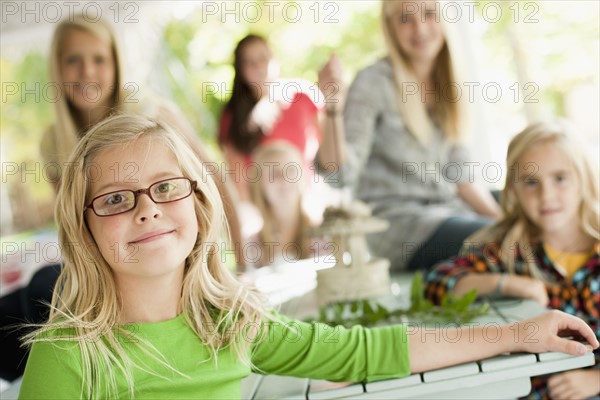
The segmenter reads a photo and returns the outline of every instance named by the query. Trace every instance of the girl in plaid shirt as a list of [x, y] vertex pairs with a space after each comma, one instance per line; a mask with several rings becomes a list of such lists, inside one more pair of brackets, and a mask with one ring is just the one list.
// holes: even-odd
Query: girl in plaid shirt
[[[460, 295], [476, 288], [480, 295], [532, 299], [543, 305], [579, 316], [589, 324], [596, 334], [600, 338], [600, 258], [599, 254], [600, 226], [598, 171], [577, 144], [577, 140], [562, 122], [532, 124], [510, 142], [507, 158], [507, 179], [501, 201], [504, 217], [500, 222], [477, 232], [465, 241], [458, 257], [437, 264], [427, 275], [426, 296], [435, 302], [439, 302], [445, 293], [450, 292]], [[533, 381], [532, 398], [587, 398], [600, 394], [600, 353], [596, 352], [597, 367], [567, 372]]]

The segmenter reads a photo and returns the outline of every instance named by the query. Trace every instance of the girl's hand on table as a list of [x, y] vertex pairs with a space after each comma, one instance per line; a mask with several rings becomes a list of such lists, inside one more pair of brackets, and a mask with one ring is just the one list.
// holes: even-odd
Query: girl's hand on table
[[550, 396], [553, 400], [570, 399], [580, 399], [589, 398], [600, 394], [600, 369], [589, 369], [587, 370], [575, 370], [553, 375], [548, 382], [548, 387], [550, 392]]
[[[560, 352], [575, 355], [584, 355], [586, 352], [599, 347], [599, 343], [592, 329], [581, 319], [558, 310], [553, 310], [539, 316], [516, 323], [517, 329], [511, 324], [509, 328], [515, 336], [514, 339], [515, 346], [511, 352], [522, 351], [534, 353], [555, 352]], [[565, 338], [568, 336], [581, 337], [589, 344], [589, 346], [574, 340]]]

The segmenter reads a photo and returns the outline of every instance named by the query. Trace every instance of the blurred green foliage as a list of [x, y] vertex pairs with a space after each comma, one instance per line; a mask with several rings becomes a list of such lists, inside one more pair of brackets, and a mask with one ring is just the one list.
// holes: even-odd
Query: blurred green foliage
[[[437, 324], [466, 324], [479, 316], [486, 315], [489, 311], [489, 304], [485, 301], [478, 304], [474, 304], [477, 298], [477, 291], [473, 289], [460, 297], [450, 293], [444, 295], [439, 305], [435, 305], [429, 300], [425, 298], [425, 293], [422, 274], [418, 272], [413, 275], [410, 293], [410, 307], [406, 309], [402, 308], [388, 308], [376, 301], [379, 299], [361, 299], [331, 303], [320, 307], [317, 321], [332, 326], [340, 325], [349, 329], [356, 325], [369, 326], [385, 325], [396, 322], [424, 323], [433, 326]], [[313, 322], [315, 318], [309, 318], [305, 322]]]
[[[483, 42], [493, 60], [488, 64], [497, 70], [511, 71], [517, 80], [537, 83], [541, 91], [534, 96], [539, 100], [539, 114], [545, 115], [566, 116], [565, 103], [565, 95], [573, 88], [581, 84], [598, 84], [599, 77], [600, 11], [599, 2], [577, 1], [503, 1], [486, 0], [477, 2], [477, 15], [486, 15], [484, 10], [491, 3], [500, 7], [501, 15], [497, 22], [490, 23], [489, 19], [495, 19], [493, 10], [487, 12], [488, 18], [482, 37]], [[531, 94], [533, 92], [526, 92], [521, 95]]]
[[[35, 227], [39, 228], [48, 223], [51, 216], [51, 204], [54, 194], [50, 184], [44, 180], [44, 168], [39, 151], [39, 145], [44, 129], [50, 125], [53, 115], [51, 100], [53, 95], [48, 85], [47, 60], [36, 52], [27, 54], [19, 64], [13, 64], [3, 59], [0, 60], [0, 75], [2, 83], [2, 97], [0, 122], [2, 166], [2, 179], [1, 190], [4, 191], [1, 207], [7, 207], [6, 201], [11, 201], [12, 224], [19, 230]], [[3, 220], [1, 226], [3, 235], [14, 230]]]

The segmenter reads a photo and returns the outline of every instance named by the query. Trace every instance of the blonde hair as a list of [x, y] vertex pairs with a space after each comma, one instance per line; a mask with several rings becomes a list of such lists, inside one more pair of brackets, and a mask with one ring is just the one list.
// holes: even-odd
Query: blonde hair
[[[581, 204], [578, 212], [578, 216], [583, 232], [596, 241], [600, 241], [600, 202], [598, 169], [594, 167], [586, 152], [578, 144], [578, 140], [573, 130], [566, 121], [541, 122], [530, 125], [512, 139], [509, 146], [507, 156], [507, 174], [506, 183], [501, 196], [501, 206], [505, 217], [494, 226], [482, 229], [466, 240], [470, 242], [493, 242], [500, 243], [500, 259], [510, 272], [515, 272], [515, 244], [522, 255], [531, 255], [531, 244], [539, 239], [539, 230], [526, 215], [518, 201], [514, 188], [514, 184], [518, 178], [518, 161], [525, 152], [540, 143], [551, 143], [561, 147], [570, 160], [577, 178], [581, 184]], [[531, 275], [544, 281], [546, 280], [539, 270], [533, 257], [525, 257], [526, 267]]]
[[[457, 83], [456, 48], [453, 47], [452, 35], [448, 25], [441, 22], [444, 33], [444, 44], [437, 57], [432, 75], [435, 84], [436, 96], [440, 96], [440, 101], [435, 102], [433, 110], [433, 119], [429, 114], [425, 103], [422, 99], [422, 93], [421, 86], [407, 57], [402, 51], [396, 38], [393, 25], [393, 17], [398, 14], [407, 0], [382, 0], [381, 22], [389, 59], [392, 67], [396, 88], [397, 103], [400, 114], [410, 133], [422, 143], [426, 144], [430, 141], [434, 134], [436, 123], [439, 124], [444, 136], [451, 141], [457, 142], [461, 139], [463, 130], [464, 108], [460, 99], [461, 97], [454, 88]], [[403, 89], [406, 83], [415, 83], [419, 85], [416, 95], [405, 96]], [[414, 3], [422, 7], [425, 3]], [[448, 99], [458, 99], [452, 102]], [[438, 14], [435, 18], [441, 18]]]
[[[276, 242], [275, 227], [274, 228], [275, 217], [272, 204], [267, 199], [260, 178], [250, 182], [250, 198], [252, 202], [258, 209], [263, 219], [263, 226], [259, 234], [261, 250], [261, 255], [265, 256], [269, 254], [271, 248], [266, 244]], [[270, 158], [276, 155], [283, 155], [287, 158], [288, 162], [299, 166], [302, 172], [301, 179], [305, 179], [304, 162], [300, 151], [290, 143], [284, 140], [278, 140], [274, 141], [270, 141], [262, 145], [253, 153], [252, 158], [263, 175], [268, 172], [267, 165]], [[300, 198], [298, 209], [299, 218], [299, 224], [295, 233], [294, 243], [299, 244], [301, 251], [300, 258], [305, 258], [310, 256], [310, 242], [308, 237], [305, 232], [310, 226], [310, 220], [303, 208], [302, 202], [302, 198]], [[298, 184], [303, 184], [300, 180]], [[265, 262], [264, 258], [261, 262]]]
[[[197, 182], [194, 206], [199, 229], [198, 239], [186, 261], [179, 305], [187, 322], [204, 344], [210, 348], [215, 362], [218, 349], [229, 346], [242, 362], [250, 363], [248, 349], [251, 344], [239, 337], [244, 326], [268, 318], [260, 296], [238, 282], [221, 262], [219, 248], [211, 245], [220, 242], [226, 223], [223, 207], [217, 187], [204, 166], [186, 143], [184, 135], [160, 123], [146, 117], [130, 115], [117, 115], [108, 118], [93, 127], [79, 142], [70, 158], [71, 163], [63, 175], [55, 211], [64, 262], [64, 267], [55, 287], [49, 321], [26, 338], [27, 345], [37, 341], [58, 341], [66, 339], [65, 335], [55, 334], [57, 330], [66, 328], [73, 331], [67, 338], [77, 342], [82, 353], [83, 377], [82, 392], [88, 397], [95, 397], [102, 393], [101, 377], [105, 379], [105, 390], [109, 389], [116, 394], [115, 370], [119, 370], [125, 376], [131, 397], [134, 393], [134, 384], [131, 371], [136, 364], [126, 355], [117, 335], [124, 333], [124, 329], [118, 325], [122, 304], [110, 267], [99, 251], [85, 221], [83, 206], [89, 202], [90, 188], [86, 174], [96, 155], [110, 147], [122, 146], [137, 140], [151, 140], [160, 141], [175, 154], [184, 176]], [[174, 370], [151, 344], [141, 340], [134, 340], [137, 346], [163, 365]], [[103, 340], [88, 340], [95, 337]]]
[[111, 48], [115, 67], [115, 77], [112, 110], [122, 110], [126, 95], [123, 76], [123, 60], [120, 47], [113, 29], [110, 24], [102, 19], [93, 22], [88, 20], [83, 15], [77, 15], [60, 23], [55, 30], [51, 44], [49, 59], [49, 65], [50, 81], [59, 85], [61, 93], [54, 95], [58, 100], [54, 103], [56, 123], [45, 134], [42, 144], [42, 154], [47, 161], [56, 162], [62, 167], [79, 140], [84, 133], [76, 124], [72, 110], [64, 90], [61, 72], [61, 55], [65, 37], [75, 30], [88, 32], [104, 42], [109, 44]]

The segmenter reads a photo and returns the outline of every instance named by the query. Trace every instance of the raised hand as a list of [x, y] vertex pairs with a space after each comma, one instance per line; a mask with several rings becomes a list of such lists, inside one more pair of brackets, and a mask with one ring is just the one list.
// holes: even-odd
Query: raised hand
[[332, 54], [328, 60], [318, 72], [319, 88], [324, 95], [326, 108], [336, 111], [340, 111], [344, 94], [342, 79], [342, 65], [337, 55]]

